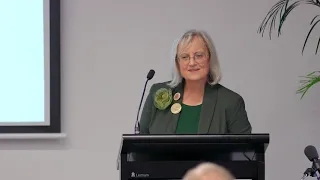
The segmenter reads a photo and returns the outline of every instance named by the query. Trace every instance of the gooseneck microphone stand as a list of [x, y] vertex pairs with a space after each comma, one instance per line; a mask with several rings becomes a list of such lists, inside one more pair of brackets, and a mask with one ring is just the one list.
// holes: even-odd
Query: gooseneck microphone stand
[[320, 160], [318, 159], [314, 159], [312, 163], [312, 168], [314, 171], [313, 175], [312, 173], [313, 176], [311, 177], [317, 177], [317, 180], [320, 180], [320, 174], [319, 176], [320, 170]]

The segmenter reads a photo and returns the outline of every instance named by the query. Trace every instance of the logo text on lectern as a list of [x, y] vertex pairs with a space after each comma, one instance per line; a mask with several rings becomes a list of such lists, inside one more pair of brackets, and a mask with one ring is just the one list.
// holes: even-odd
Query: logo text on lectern
[[131, 175], [131, 177], [136, 178], [142, 178], [149, 177], [149, 174], [143, 174], [132, 172]]

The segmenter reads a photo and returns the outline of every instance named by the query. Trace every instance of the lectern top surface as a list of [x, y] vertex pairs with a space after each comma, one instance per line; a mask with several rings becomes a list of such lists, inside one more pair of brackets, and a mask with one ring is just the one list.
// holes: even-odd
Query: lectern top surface
[[137, 142], [142, 142], [146, 141], [151, 142], [178, 142], [176, 141], [183, 142], [190, 142], [194, 141], [199, 142], [219, 142], [240, 143], [244, 143], [242, 142], [249, 143], [247, 142], [256, 143], [269, 143], [269, 134], [179, 134], [181, 135], [173, 134], [157, 134], [153, 135], [145, 134], [123, 134], [122, 137], [124, 141]]
[[218, 149], [226, 151], [234, 150], [255, 149], [253, 150], [265, 151], [269, 143], [269, 134], [210, 134], [190, 135], [186, 134], [180, 135], [152, 135], [130, 134], [123, 134], [120, 148], [122, 152], [145, 151], [154, 151], [158, 150], [165, 151], [181, 150], [197, 148], [198, 149], [209, 150]]

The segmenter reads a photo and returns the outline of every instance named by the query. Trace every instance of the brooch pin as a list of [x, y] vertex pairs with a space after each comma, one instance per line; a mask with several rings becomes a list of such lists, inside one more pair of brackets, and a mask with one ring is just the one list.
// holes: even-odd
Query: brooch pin
[[171, 107], [171, 112], [174, 114], [178, 114], [181, 110], [182, 108], [180, 104], [178, 103], [174, 103]]
[[173, 99], [176, 101], [179, 100], [181, 95], [180, 95], [179, 91], [177, 94], [176, 92]]

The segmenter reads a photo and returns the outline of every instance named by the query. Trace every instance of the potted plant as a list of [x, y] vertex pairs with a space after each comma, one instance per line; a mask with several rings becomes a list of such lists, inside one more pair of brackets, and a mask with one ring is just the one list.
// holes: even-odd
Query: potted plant
[[[314, 6], [320, 8], [320, 0], [280, 0], [274, 5], [272, 7], [269, 11], [259, 27], [258, 31], [263, 37], [266, 30], [269, 30], [269, 38], [271, 39], [272, 30], [276, 30], [278, 37], [281, 35], [281, 31], [285, 21], [287, 19], [288, 15], [292, 13], [294, 9], [295, 9], [301, 5], [309, 5]], [[296, 92], [301, 95], [301, 99], [305, 95], [308, 90], [320, 81], [320, 71], [315, 71], [310, 73], [302, 77], [305, 78], [300, 81], [301, 85]], [[316, 26], [320, 25], [320, 15], [316, 15], [311, 19], [310, 24], [310, 28], [307, 34], [304, 42], [302, 48], [302, 56], [309, 39], [311, 34]], [[320, 41], [320, 36], [315, 49], [315, 54], [318, 53]]]

